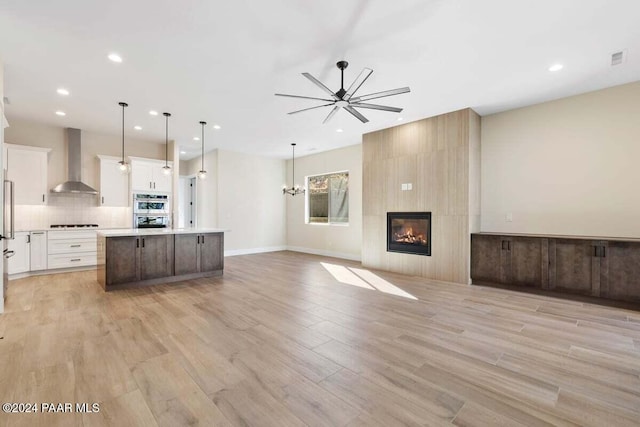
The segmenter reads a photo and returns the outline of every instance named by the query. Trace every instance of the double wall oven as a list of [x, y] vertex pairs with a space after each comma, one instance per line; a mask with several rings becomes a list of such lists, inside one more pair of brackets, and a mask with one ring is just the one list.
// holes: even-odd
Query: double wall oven
[[134, 228], [166, 228], [170, 227], [170, 200], [168, 195], [154, 194], [143, 194], [139, 193], [133, 195], [133, 204]]

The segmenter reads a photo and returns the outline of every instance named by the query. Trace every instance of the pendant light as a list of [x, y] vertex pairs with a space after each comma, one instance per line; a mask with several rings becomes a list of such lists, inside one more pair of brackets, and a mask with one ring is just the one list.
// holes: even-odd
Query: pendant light
[[118, 162], [120, 171], [125, 174], [130, 172], [130, 164], [125, 161], [125, 108], [128, 107], [128, 104], [124, 102], [119, 102], [119, 104], [122, 108], [122, 156], [121, 161]]
[[164, 115], [166, 120], [165, 133], [165, 166], [163, 166], [163, 174], [165, 175], [169, 175], [173, 172], [171, 168], [168, 164], [168, 121], [171, 114], [167, 112], [164, 112], [163, 115]]
[[283, 194], [289, 194], [293, 196], [300, 194], [304, 194], [306, 190], [302, 188], [301, 189], [299, 185], [295, 185], [295, 149], [296, 143], [291, 143], [292, 149], [292, 185], [289, 189], [285, 185], [283, 189]]
[[204, 168], [204, 150], [205, 142], [204, 131], [204, 127], [207, 123], [203, 121], [198, 122], [200, 123], [202, 127], [201, 147], [201, 169], [198, 173], [198, 178], [202, 179], [206, 179], [207, 174], [206, 170]]

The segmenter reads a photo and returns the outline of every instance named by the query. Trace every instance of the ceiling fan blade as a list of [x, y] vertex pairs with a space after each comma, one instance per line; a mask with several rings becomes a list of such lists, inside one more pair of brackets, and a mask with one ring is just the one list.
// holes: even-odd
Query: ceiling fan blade
[[335, 106], [328, 115], [323, 122], [323, 124], [327, 123], [335, 114], [340, 108], [339, 106]]
[[331, 103], [307, 108], [287, 113], [290, 115], [310, 110], [324, 107], [334, 105], [334, 104], [332, 101]]
[[317, 100], [329, 102], [331, 102], [334, 100], [328, 99], [320, 98], [304, 96], [292, 95], [288, 94], [284, 94], [276, 93], [275, 96], [288, 97], [306, 99]]
[[353, 108], [352, 106], [348, 106], [344, 107], [344, 109], [357, 118], [363, 123], [367, 123], [369, 120], [364, 116]]
[[410, 87], [401, 88], [380, 92], [364, 95], [357, 97], [351, 99], [352, 102], [357, 102], [369, 100], [384, 97], [396, 95], [404, 93], [410, 92]]
[[364, 68], [358, 77], [356, 78], [348, 89], [343, 99], [345, 100], [349, 100], [362, 85], [368, 78], [372, 74], [373, 70], [368, 68]]
[[321, 82], [314, 77], [310, 74], [305, 72], [301, 74], [304, 76], [332, 97], [332, 99], [333, 99], [337, 100], [338, 98], [332, 91]]
[[362, 108], [373, 109], [387, 111], [400, 113], [404, 110], [402, 108], [387, 106], [373, 104], [361, 103], [351, 103], [351, 107]]

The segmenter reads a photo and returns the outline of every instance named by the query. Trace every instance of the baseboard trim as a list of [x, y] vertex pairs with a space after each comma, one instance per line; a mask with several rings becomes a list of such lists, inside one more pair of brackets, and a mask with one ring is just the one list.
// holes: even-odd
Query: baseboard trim
[[224, 250], [224, 257], [243, 255], [271, 252], [288, 250], [286, 246], [273, 246], [271, 247], [263, 247], [242, 249], [230, 250]]
[[344, 259], [354, 261], [361, 262], [361, 256], [356, 255], [330, 251], [312, 248], [301, 247], [293, 246], [287, 246], [286, 250], [311, 254]]
[[55, 274], [73, 272], [92, 270], [96, 270], [97, 267], [95, 265], [91, 266], [84, 266], [52, 269], [33, 271], [13, 274], [8, 276], [8, 280], [13, 280], [18, 279], [35, 276]]

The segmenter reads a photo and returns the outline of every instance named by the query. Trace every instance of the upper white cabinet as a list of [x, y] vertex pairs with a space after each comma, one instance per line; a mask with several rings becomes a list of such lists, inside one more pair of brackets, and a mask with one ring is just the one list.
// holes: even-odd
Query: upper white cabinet
[[127, 173], [123, 173], [119, 168], [119, 158], [104, 156], [98, 156], [100, 163], [100, 205], [108, 207], [125, 207], [129, 205], [129, 192], [128, 181], [129, 177]]
[[5, 156], [5, 163], [7, 171], [7, 179], [14, 182], [15, 205], [42, 205], [46, 204], [48, 196], [47, 177], [47, 155], [50, 150], [44, 148], [9, 144], [5, 144], [6, 149]]
[[[166, 175], [163, 172], [164, 162], [160, 161], [137, 159], [132, 159], [131, 164], [131, 185], [132, 191], [153, 192], [157, 192], [170, 193], [172, 189], [172, 174]], [[172, 167], [172, 161], [168, 164]]]

